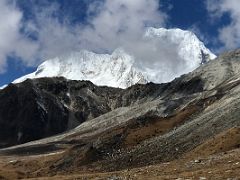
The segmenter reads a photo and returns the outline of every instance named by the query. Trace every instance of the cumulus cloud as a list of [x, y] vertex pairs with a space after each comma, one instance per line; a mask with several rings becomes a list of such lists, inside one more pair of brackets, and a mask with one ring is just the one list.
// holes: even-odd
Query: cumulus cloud
[[7, 56], [15, 55], [25, 60], [30, 63], [30, 61], [33, 57], [35, 49], [37, 48], [35, 44], [30, 40], [20, 33], [21, 27], [21, 23], [22, 15], [21, 11], [16, 8], [13, 4], [8, 4], [10, 3], [6, 0], [1, 0], [0, 3], [0, 10], [1, 14], [0, 19], [0, 73], [2, 73], [6, 71]]
[[240, 40], [239, 42], [240, 36], [240, 4], [239, 0], [207, 0], [207, 8], [211, 14], [211, 15], [213, 19], [220, 18], [225, 14], [228, 13], [231, 19], [231, 23], [219, 29], [219, 39], [222, 43], [224, 45], [223, 49], [232, 49], [240, 47]]
[[81, 32], [83, 43], [90, 48], [93, 48], [97, 50], [105, 49], [112, 50], [120, 46], [128, 46], [128, 44], [134, 42], [139, 41], [143, 35], [146, 27], [149, 26], [163, 26], [166, 19], [166, 15], [160, 12], [159, 9], [158, 0], [130, 0], [123, 0], [119, 1], [115, 0], [107, 0], [103, 3], [99, 3], [99, 2], [91, 4], [89, 9], [89, 13], [93, 12], [97, 12], [97, 15], [93, 17], [88, 20], [90, 25]]
[[[72, 24], [67, 17], [62, 17], [59, 19], [57, 15], [60, 13], [59, 5], [50, 1], [44, 1], [44, 3], [36, 4], [36, 1], [27, 1], [31, 8], [34, 18], [25, 20], [23, 17], [23, 12], [12, 4], [8, 3], [8, 0], [3, 0], [0, 4], [0, 8], [1, 12], [5, 12], [0, 21], [0, 37], [2, 40], [0, 45], [2, 53], [0, 59], [1, 64], [0, 66], [3, 70], [6, 63], [7, 56], [10, 54], [20, 57], [26, 65], [36, 65], [46, 59], [66, 53], [70, 51], [76, 51], [82, 49], [93, 51], [100, 53], [111, 52], [118, 47], [122, 47], [126, 49], [130, 49], [138, 44], [142, 44], [140, 41], [147, 26], [163, 26], [167, 16], [159, 11], [159, 0], [132, 0], [130, 1], [126, 0], [116, 1], [118, 0], [91, 1], [88, 7], [86, 24]], [[6, 23], [5, 19], [9, 19], [12, 20]], [[34, 35], [34, 39], [30, 38]]]

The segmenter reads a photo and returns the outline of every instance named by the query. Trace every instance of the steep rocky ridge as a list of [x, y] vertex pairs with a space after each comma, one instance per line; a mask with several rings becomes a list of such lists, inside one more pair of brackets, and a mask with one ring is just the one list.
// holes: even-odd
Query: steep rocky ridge
[[[73, 128], [85, 121], [96, 117], [110, 111], [111, 109], [111, 100], [115, 93], [116, 92], [121, 90], [110, 88], [99, 88], [90, 82], [84, 81], [80, 82], [74, 81], [68, 81], [64, 78], [42, 78], [44, 79], [27, 80], [20, 84], [11, 84], [0, 92], [0, 122], [1, 124], [0, 129], [1, 146], [7, 146], [27, 142], [60, 133]], [[98, 91], [95, 94], [94, 91]]]

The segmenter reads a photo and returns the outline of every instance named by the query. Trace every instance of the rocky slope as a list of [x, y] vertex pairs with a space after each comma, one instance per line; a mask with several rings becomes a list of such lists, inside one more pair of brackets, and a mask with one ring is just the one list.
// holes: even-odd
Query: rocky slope
[[105, 88], [98, 87], [89, 82], [68, 81], [63, 78], [52, 78], [54, 79], [42, 78], [44, 79], [27, 80], [20, 84], [11, 84], [0, 92], [0, 147], [22, 143], [38, 139], [60, 133], [73, 128], [85, 121], [96, 117], [110, 111], [111, 108], [107, 101], [107, 98], [111, 98], [111, 95], [115, 93], [115, 89], [108, 88], [104, 91]]
[[[95, 113], [96, 107], [100, 108], [96, 117], [89, 116], [75, 128], [59, 135], [0, 150], [3, 167], [22, 172], [20, 177], [35, 177], [59, 175], [69, 175], [82, 173], [105, 172], [121, 170], [124, 175], [126, 169], [147, 166], [152, 170], [149, 165], [158, 164], [167, 177], [178, 178], [177, 171], [184, 177], [199, 178], [205, 173], [203, 177], [220, 178], [221, 173], [227, 178], [239, 177], [239, 170], [238, 161], [240, 156], [239, 151], [239, 143], [240, 85], [240, 50], [222, 54], [217, 60], [208, 62], [191, 73], [182, 76], [169, 83], [159, 84], [149, 83], [145, 85], [138, 84], [123, 90], [122, 89], [94, 86], [91, 82], [71, 81], [61, 78], [49, 78], [37, 79], [14, 85], [18, 89], [26, 83], [34, 84], [34, 88], [51, 95], [55, 97], [60, 106], [64, 106], [69, 114], [74, 114], [73, 108], [69, 104], [77, 102], [78, 96], [90, 103], [87, 110], [95, 107], [91, 114]], [[81, 102], [74, 110], [85, 111]], [[9, 87], [0, 91], [2, 95], [8, 92]], [[165, 166], [177, 173], [166, 172]], [[69, 96], [74, 99], [65, 100], [64, 96]], [[64, 90], [63, 84], [71, 90]], [[234, 163], [226, 164], [231, 159]], [[170, 161], [170, 165], [163, 164]], [[130, 171], [138, 174], [134, 169]], [[210, 175], [210, 171], [217, 172]], [[230, 167], [231, 174], [227, 173]], [[224, 172], [219, 171], [222, 167]]]

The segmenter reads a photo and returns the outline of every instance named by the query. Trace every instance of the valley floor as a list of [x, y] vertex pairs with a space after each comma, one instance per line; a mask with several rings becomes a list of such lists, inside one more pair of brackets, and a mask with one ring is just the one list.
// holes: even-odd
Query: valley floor
[[[127, 169], [122, 171], [99, 173], [80, 172], [77, 174], [69, 174], [69, 171], [64, 173], [68, 175], [57, 175], [49, 177], [46, 173], [46, 177], [36, 177], [31, 179], [51, 179], [55, 180], [60, 179], [106, 179], [112, 180], [131, 179], [183, 179], [225, 179], [238, 180], [240, 177], [240, 149], [236, 149], [234, 150], [225, 152], [205, 157], [197, 158], [197, 159], [188, 155], [183, 157], [180, 159], [173, 161], [144, 167], [131, 169]], [[25, 170], [21, 167], [14, 166], [13, 170], [9, 164], [15, 164], [18, 162], [9, 161], [7, 165], [7, 159], [6, 157], [1, 160], [0, 167], [0, 179], [11, 179], [26, 178], [32, 175], [27, 172], [28, 167]]]

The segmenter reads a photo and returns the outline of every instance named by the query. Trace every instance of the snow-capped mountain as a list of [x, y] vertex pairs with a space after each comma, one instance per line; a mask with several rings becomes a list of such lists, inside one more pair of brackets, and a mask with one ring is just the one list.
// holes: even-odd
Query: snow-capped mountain
[[69, 54], [52, 59], [44, 62], [38, 67], [36, 71], [28, 75], [22, 77], [14, 81], [13, 83], [18, 83], [23, 81], [28, 78], [51, 77], [62, 76], [68, 79], [77, 80], [89, 80], [95, 84], [100, 85], [104, 85], [108, 86], [115, 87], [125, 88], [137, 83], [146, 83], [147, 79], [143, 76], [141, 72], [134, 67], [133, 66], [134, 62], [134, 58], [126, 53], [121, 49], [116, 49], [111, 55], [107, 54], [98, 54], [84, 50], [77, 52], [73, 52]]
[[177, 27], [176, 29], [154, 28], [150, 27], [152, 28], [148, 28], [145, 34], [145, 37], [149, 38], [158, 39], [158, 41], [164, 42], [168, 42], [176, 44], [177, 50], [179, 54], [179, 56], [188, 62], [188, 63], [193, 65], [198, 64], [202, 61], [201, 56], [201, 52], [204, 54], [209, 55], [209, 59], [214, 59], [217, 57], [210, 50], [205, 47], [204, 43], [200, 41], [196, 35], [193, 32], [179, 29]]
[[[30, 78], [49, 77], [62, 76], [68, 79], [77, 80], [89, 80], [98, 85], [103, 85], [115, 87], [126, 88], [137, 83], [145, 83], [149, 81], [157, 83], [163, 82], [163, 75], [171, 77], [165, 81], [171, 80], [176, 77], [189, 72], [197, 68], [200, 64], [217, 57], [214, 54], [210, 52], [198, 38], [195, 34], [189, 31], [185, 31], [180, 29], [148, 28], [143, 37], [151, 42], [152, 41], [156, 41], [163, 44], [166, 42], [174, 45], [177, 55], [176, 59], [181, 58], [188, 68], [184, 68], [180, 71], [170, 76], [167, 74], [168, 69], [164, 68], [161, 62], [161, 57], [159, 57], [159, 61], [153, 68], [145, 67], [140, 67], [137, 62], [139, 62], [137, 58], [121, 48], [117, 49], [111, 54], [97, 54], [89, 51], [83, 50], [79, 52], [74, 52], [48, 60], [44, 62], [38, 67], [36, 71], [32, 73], [15, 80], [13, 83], [18, 83]], [[158, 50], [156, 46], [156, 51]]]
[[156, 64], [156, 60], [153, 65], [143, 70], [143, 75], [148, 76], [148, 80], [156, 83], [163, 82], [169, 82], [175, 78], [187, 73], [191, 72], [202, 64], [217, 57], [210, 50], [206, 48], [202, 41], [200, 41], [196, 35], [190, 31], [183, 30], [176, 28], [177, 29], [153, 28], [151, 27], [146, 30], [144, 37], [151, 42], [155, 43], [154, 48], [157, 47], [155, 51], [161, 51], [161, 54], [157, 63]]

